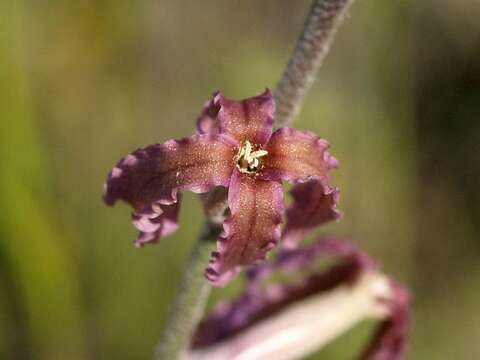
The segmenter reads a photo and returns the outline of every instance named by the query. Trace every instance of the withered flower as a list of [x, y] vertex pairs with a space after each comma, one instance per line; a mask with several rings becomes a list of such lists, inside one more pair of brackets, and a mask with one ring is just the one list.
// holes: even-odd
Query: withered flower
[[[379, 319], [380, 323], [369, 345], [359, 358], [365, 360], [403, 360], [406, 352], [411, 299], [408, 291], [380, 272], [375, 262], [364, 253], [349, 243], [335, 238], [324, 238], [310, 245], [292, 250], [283, 250], [276, 259], [250, 269], [247, 273], [247, 284], [243, 293], [234, 301], [221, 303], [198, 327], [186, 359], [190, 360], [245, 359], [252, 360], [269, 359], [288, 360], [302, 358], [318, 350], [356, 324], [365, 319]], [[321, 261], [330, 260], [320, 267]]]

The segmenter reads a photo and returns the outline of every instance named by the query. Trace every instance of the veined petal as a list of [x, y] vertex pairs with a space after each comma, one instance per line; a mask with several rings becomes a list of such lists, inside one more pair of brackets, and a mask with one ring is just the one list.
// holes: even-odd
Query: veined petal
[[263, 160], [264, 167], [261, 172], [260, 176], [264, 179], [273, 180], [287, 180], [294, 183], [304, 182], [312, 178], [324, 179], [328, 179], [330, 171], [334, 168], [338, 166], [337, 160], [328, 153], [329, 143], [325, 140], [310, 132], [296, 130], [289, 128], [282, 128], [275, 131], [266, 147], [268, 154]]
[[220, 132], [220, 128], [218, 118], [218, 114], [220, 109], [219, 98], [219, 92], [215, 92], [212, 96], [204, 105], [203, 111], [197, 120], [197, 132], [200, 134], [217, 134]]
[[241, 266], [249, 265], [257, 261], [265, 258], [267, 252], [276, 244], [280, 237], [280, 225], [284, 208], [283, 201], [283, 192], [281, 183], [277, 181], [264, 181], [252, 176], [240, 173], [238, 170], [234, 170], [229, 189], [229, 204], [231, 215], [224, 223], [224, 232], [218, 242], [218, 251], [214, 253], [209, 267], [206, 272], [206, 277], [216, 285], [223, 286], [236, 274]]
[[155, 243], [161, 238], [171, 234], [179, 228], [177, 222], [180, 204], [180, 194], [178, 194], [177, 202], [170, 205], [155, 204], [151, 205], [149, 209], [141, 213], [132, 213], [132, 219], [134, 226], [141, 232], [135, 242], [135, 246], [141, 247], [149, 243]]
[[257, 145], [264, 145], [271, 137], [273, 126], [273, 117], [275, 109], [275, 105], [272, 93], [268, 89], [263, 93], [254, 97], [239, 101], [228, 99], [224, 97], [221, 93], [217, 95], [218, 103], [220, 106], [218, 116], [221, 132], [229, 135], [234, 138], [240, 143], [242, 143], [247, 140]]
[[195, 135], [191, 137], [178, 140], [170, 140], [162, 144], [153, 145], [135, 151], [120, 161], [110, 174], [107, 180], [104, 200], [108, 205], [112, 205], [118, 200], [122, 200], [132, 205], [136, 212], [141, 213], [148, 210], [152, 203], [171, 204], [177, 202], [177, 189], [187, 189], [199, 193], [206, 192], [216, 186], [227, 186], [232, 172], [235, 143], [228, 136], [220, 135]]
[[286, 226], [283, 233], [282, 240], [282, 245], [288, 247], [292, 247], [296, 245], [317, 227], [327, 222], [339, 219], [341, 215], [337, 208], [339, 197], [339, 189], [330, 187], [324, 180], [313, 179], [306, 182], [295, 185], [290, 192], [293, 198], [293, 204], [286, 210]]

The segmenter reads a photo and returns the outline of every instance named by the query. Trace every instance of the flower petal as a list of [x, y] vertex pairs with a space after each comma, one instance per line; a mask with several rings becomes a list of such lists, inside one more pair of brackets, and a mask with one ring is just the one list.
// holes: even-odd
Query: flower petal
[[313, 179], [309, 181], [295, 185], [290, 192], [293, 198], [293, 204], [286, 210], [286, 226], [283, 233], [282, 240], [282, 245], [288, 247], [293, 247], [302, 240], [317, 227], [327, 222], [339, 219], [341, 215], [337, 208], [339, 197], [339, 192], [337, 188], [332, 188], [323, 181], [317, 179]]
[[393, 296], [385, 302], [389, 310], [390, 316], [379, 325], [373, 340], [361, 358], [363, 360], [400, 360], [404, 359], [407, 348], [409, 326], [411, 314], [411, 296], [408, 290], [391, 280], [391, 286], [393, 290]]
[[205, 104], [202, 112], [197, 121], [197, 132], [200, 134], [218, 134], [220, 130], [219, 122], [217, 117], [220, 109], [219, 98], [219, 94], [217, 91]]
[[149, 210], [142, 213], [133, 213], [132, 218], [134, 226], [141, 232], [135, 242], [135, 246], [141, 247], [149, 243], [156, 243], [161, 238], [171, 234], [179, 228], [177, 222], [180, 203], [180, 194], [178, 194], [177, 202], [170, 205], [155, 204], [151, 206]]
[[283, 191], [281, 183], [276, 181], [264, 181], [252, 176], [240, 173], [238, 170], [234, 170], [229, 189], [229, 204], [231, 215], [224, 223], [224, 232], [218, 242], [218, 251], [213, 254], [210, 266], [206, 272], [206, 277], [216, 285], [223, 286], [238, 272], [240, 267], [251, 264], [265, 258], [267, 252], [276, 244], [280, 237], [280, 225], [284, 208], [283, 201]]
[[325, 140], [320, 138], [311, 132], [295, 130], [290, 128], [280, 128], [272, 136], [266, 148], [268, 155], [264, 157], [263, 161], [264, 167], [261, 172], [260, 176], [264, 179], [273, 180], [287, 180], [294, 183], [304, 182], [312, 178], [328, 179], [330, 170], [338, 166], [337, 160], [328, 153], [329, 143]]
[[120, 161], [110, 174], [107, 181], [104, 199], [108, 205], [112, 205], [119, 199], [131, 204], [137, 213], [148, 212], [151, 204], [171, 204], [177, 202], [177, 189], [187, 189], [199, 193], [206, 192], [216, 186], [227, 186], [232, 172], [235, 143], [229, 137], [222, 135], [194, 135], [194, 136], [176, 141], [171, 139], [163, 144], [154, 145], [137, 150]]
[[218, 114], [221, 132], [229, 135], [241, 143], [247, 140], [257, 145], [264, 145], [271, 137], [273, 126], [273, 117], [275, 109], [275, 105], [272, 93], [268, 89], [263, 93], [255, 97], [237, 101], [225, 98], [221, 93], [217, 95], [218, 103], [221, 107]]

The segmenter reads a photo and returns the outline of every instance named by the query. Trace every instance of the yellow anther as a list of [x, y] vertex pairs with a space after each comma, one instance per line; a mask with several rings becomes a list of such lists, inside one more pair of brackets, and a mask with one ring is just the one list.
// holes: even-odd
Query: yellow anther
[[265, 156], [269, 153], [265, 150], [259, 149], [254, 150], [254, 147], [247, 139], [244, 143], [238, 152], [234, 159], [236, 165], [239, 170], [243, 173], [256, 173], [261, 167], [261, 163], [260, 158]]

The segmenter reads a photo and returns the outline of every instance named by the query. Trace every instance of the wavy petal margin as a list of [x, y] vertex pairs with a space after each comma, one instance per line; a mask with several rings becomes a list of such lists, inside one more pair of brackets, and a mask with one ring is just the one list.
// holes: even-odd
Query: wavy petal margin
[[178, 229], [178, 224], [177, 222], [180, 204], [180, 194], [177, 195], [177, 202], [170, 205], [155, 204], [151, 205], [149, 211], [145, 211], [142, 213], [132, 213], [132, 220], [134, 225], [140, 232], [139, 237], [134, 241], [135, 246], [140, 247], [150, 243], [156, 243], [161, 238], [169, 235]]
[[261, 177], [266, 180], [285, 180], [295, 183], [304, 182], [314, 178], [325, 180], [329, 179], [330, 171], [338, 166], [338, 161], [328, 152], [329, 144], [327, 141], [308, 131], [301, 131], [288, 128], [281, 128], [274, 132], [266, 148], [268, 155], [263, 160], [264, 167], [261, 172]]
[[220, 133], [220, 127], [218, 119], [218, 114], [220, 109], [219, 98], [219, 92], [215, 92], [212, 96], [204, 105], [203, 110], [201, 114], [197, 120], [197, 133], [202, 134], [209, 134], [214, 135]]
[[216, 186], [227, 186], [232, 172], [235, 145], [228, 137], [221, 135], [196, 135], [179, 140], [170, 140], [162, 144], [153, 145], [135, 151], [120, 161], [108, 176], [105, 191], [104, 200], [108, 205], [112, 205], [118, 200], [122, 200], [130, 204], [138, 212], [148, 211], [149, 207], [154, 203], [171, 204], [177, 201], [176, 194], [179, 189], [187, 189], [197, 193], [204, 193]]
[[272, 135], [275, 109], [275, 102], [272, 94], [268, 88], [265, 92], [257, 96], [238, 101], [225, 98], [221, 93], [217, 94], [214, 101], [220, 105], [218, 116], [221, 132], [226, 134], [232, 137], [242, 144], [246, 139], [252, 143], [260, 146], [266, 144]]
[[152, 243], [176, 230], [179, 205], [179, 189], [187, 189], [197, 193], [204, 193], [216, 186], [228, 186], [234, 166], [233, 159], [235, 148], [235, 142], [226, 135], [205, 135], [197, 135], [179, 140], [170, 140], [162, 144], [153, 145], [135, 151], [124, 158], [116, 165], [109, 175], [105, 186], [104, 201], [109, 205], [113, 205], [117, 200], [122, 200], [130, 204], [134, 208], [133, 223], [140, 231], [140, 235], [134, 244], [141, 246], [147, 243]]
[[313, 179], [306, 182], [295, 185], [290, 192], [293, 198], [293, 204], [286, 210], [286, 225], [282, 237], [282, 246], [289, 247], [294, 247], [302, 240], [319, 226], [330, 221], [338, 220], [341, 218], [341, 214], [337, 208], [340, 194], [338, 188], [332, 188], [324, 181]]
[[235, 170], [232, 176], [228, 197], [231, 214], [224, 224], [224, 232], [219, 239], [216, 252], [212, 253], [212, 258], [205, 274], [207, 279], [217, 286], [223, 286], [237, 274], [242, 266], [249, 265], [265, 258], [267, 252], [275, 246], [280, 238], [282, 215], [284, 210], [282, 185], [280, 182], [259, 180], [254, 176], [243, 174]]

